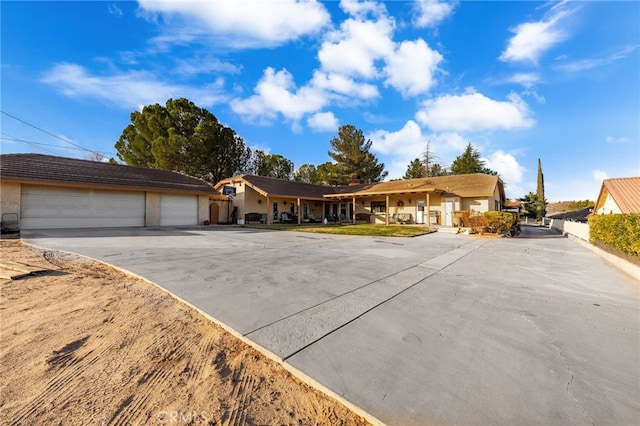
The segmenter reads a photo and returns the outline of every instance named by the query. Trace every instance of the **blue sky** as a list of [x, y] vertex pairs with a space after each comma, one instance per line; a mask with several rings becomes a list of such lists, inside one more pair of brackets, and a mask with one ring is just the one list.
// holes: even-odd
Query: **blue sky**
[[34, 152], [84, 158], [93, 150], [115, 158], [114, 144], [129, 121], [130, 113], [152, 103], [164, 104], [168, 98], [185, 97], [212, 112], [220, 122], [234, 129], [250, 147], [285, 156], [297, 165], [328, 162], [329, 142], [342, 124], [353, 124], [373, 141], [372, 152], [384, 163], [391, 179], [402, 177], [410, 161], [421, 154], [428, 140], [439, 161], [447, 166], [470, 141], [506, 183], [507, 197], [516, 198], [536, 189], [537, 159], [542, 161], [548, 201], [596, 198], [603, 177], [640, 176], [640, 2], [422, 1], [359, 2], [341, 1], [246, 0], [197, 2], [147, 0], [136, 2], [10, 2], [1, 2], [1, 99], [2, 153]]

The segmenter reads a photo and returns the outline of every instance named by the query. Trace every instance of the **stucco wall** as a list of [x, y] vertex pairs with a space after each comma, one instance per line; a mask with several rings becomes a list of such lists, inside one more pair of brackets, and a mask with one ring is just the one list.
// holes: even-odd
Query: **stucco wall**
[[146, 192], [145, 201], [145, 226], [160, 226], [160, 212], [161, 194], [154, 192]]
[[597, 210], [597, 214], [621, 214], [622, 212], [621, 210], [610, 194], [607, 193], [607, 194], [606, 198], [602, 207], [601, 207]]
[[16, 213], [20, 216], [21, 190], [21, 184], [19, 183], [0, 181], [0, 216], [5, 213]]
[[198, 195], [198, 224], [203, 224], [204, 220], [209, 220], [209, 195]]
[[585, 241], [589, 241], [590, 233], [589, 223], [576, 222], [561, 220], [563, 219], [550, 219], [550, 227], [559, 231], [565, 235], [570, 234], [581, 239]]
[[483, 213], [489, 210], [493, 210], [494, 201], [486, 198], [461, 198], [461, 210], [465, 211], [469, 211], [471, 213], [477, 212], [479, 213]]

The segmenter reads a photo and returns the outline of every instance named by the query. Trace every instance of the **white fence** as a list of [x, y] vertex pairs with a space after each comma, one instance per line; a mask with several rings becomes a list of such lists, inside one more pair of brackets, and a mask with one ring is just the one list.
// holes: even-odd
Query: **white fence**
[[590, 232], [588, 223], [583, 223], [570, 221], [566, 221], [561, 219], [550, 219], [550, 227], [559, 231], [564, 234], [570, 234], [585, 241], [589, 241]]

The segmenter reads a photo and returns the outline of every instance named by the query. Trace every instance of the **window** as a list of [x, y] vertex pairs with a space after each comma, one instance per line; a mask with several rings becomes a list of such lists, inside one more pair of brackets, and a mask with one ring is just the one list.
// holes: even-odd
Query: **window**
[[374, 213], [385, 213], [386, 211], [386, 202], [382, 201], [372, 201], [371, 204], [371, 211]]

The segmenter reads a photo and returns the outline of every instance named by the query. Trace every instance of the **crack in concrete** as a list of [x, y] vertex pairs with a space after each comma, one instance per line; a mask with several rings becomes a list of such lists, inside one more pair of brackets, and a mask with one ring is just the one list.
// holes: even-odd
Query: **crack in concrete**
[[552, 347], [557, 351], [558, 355], [563, 362], [566, 370], [570, 376], [567, 382], [565, 390], [567, 394], [574, 403], [580, 410], [586, 418], [590, 421], [593, 426], [597, 425], [594, 420], [589, 414], [583, 406], [577, 399], [571, 391], [570, 387], [576, 374], [572, 370], [570, 364], [564, 355], [562, 350], [558, 346], [555, 341], [550, 335], [546, 333], [541, 329], [532, 321], [524, 315], [520, 315], [522, 319], [528, 322], [541, 334], [546, 337]]

